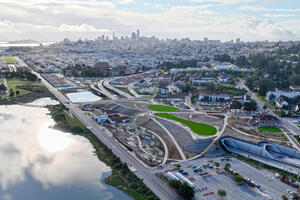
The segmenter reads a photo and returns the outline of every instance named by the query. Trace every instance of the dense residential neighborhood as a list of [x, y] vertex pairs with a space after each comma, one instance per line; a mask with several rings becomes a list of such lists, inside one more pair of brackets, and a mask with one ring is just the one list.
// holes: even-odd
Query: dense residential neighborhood
[[[217, 199], [217, 195], [223, 187], [229, 199], [266, 199], [262, 192], [266, 190], [270, 199], [280, 199], [282, 195], [297, 195], [296, 189], [300, 187], [297, 177], [300, 169], [300, 131], [299, 127], [300, 123], [300, 66], [299, 62], [300, 50], [300, 42], [250, 42], [236, 41], [224, 42], [212, 40], [194, 41], [188, 39], [176, 40], [166, 40], [144, 37], [136, 33], [132, 38], [112, 38], [100, 37], [94, 40], [64, 41], [52, 44], [26, 48], [6, 47], [1, 48], [0, 68], [1, 78], [0, 92], [2, 105], [17, 105], [38, 109], [49, 108], [57, 124], [71, 132], [86, 137], [94, 144], [93, 148], [100, 152], [98, 145], [106, 145], [116, 157], [116, 165], [110, 165], [116, 171], [107, 180], [111, 180], [113, 176], [126, 180], [126, 175], [140, 181], [140, 195], [163, 199], [201, 199], [206, 198]], [[259, 171], [251, 166], [264, 168], [268, 176], [262, 178]], [[120, 185], [133, 189], [138, 187], [126, 181]], [[53, 104], [36, 104], [41, 101], [53, 102]], [[139, 199], [124, 189], [120, 189], [134, 198]], [[119, 169], [120, 163], [125, 163], [123, 168]], [[280, 72], [289, 73], [288, 77]], [[108, 183], [114, 185], [113, 181]]]

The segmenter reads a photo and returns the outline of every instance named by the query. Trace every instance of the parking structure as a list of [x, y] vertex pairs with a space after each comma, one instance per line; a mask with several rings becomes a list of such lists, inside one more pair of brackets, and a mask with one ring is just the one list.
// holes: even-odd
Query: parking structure
[[[235, 158], [225, 159], [222, 157], [212, 157], [208, 158], [198, 158], [198, 159], [181, 163], [181, 167], [180, 170], [173, 170], [174, 166], [172, 165], [168, 165], [161, 169], [154, 170], [154, 173], [172, 170], [171, 172], [175, 174], [178, 172], [182, 173], [187, 178], [194, 184], [195, 194], [195, 199], [219, 199], [218, 194], [217, 195], [218, 189], [222, 189], [226, 191], [227, 195], [226, 199], [242, 200], [246, 199], [249, 200], [268, 199], [281, 200], [282, 195], [291, 196], [291, 191], [295, 191], [295, 189], [288, 185], [282, 182], [271, 173], [266, 170], [259, 170]], [[233, 169], [246, 179], [250, 179], [260, 186], [260, 188], [250, 186], [245, 183], [239, 186], [233, 179], [233, 176], [224, 171], [223, 167], [224, 167], [226, 163], [230, 163], [232, 169]], [[219, 170], [214, 166], [214, 162], [218, 162], [220, 165]]]

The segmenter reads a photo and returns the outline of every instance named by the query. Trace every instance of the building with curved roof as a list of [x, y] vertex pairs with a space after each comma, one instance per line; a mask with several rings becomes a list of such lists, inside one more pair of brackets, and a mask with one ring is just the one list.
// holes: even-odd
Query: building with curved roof
[[300, 152], [291, 148], [286, 147], [276, 144], [274, 144], [266, 142], [260, 142], [257, 144], [255, 144], [244, 141], [230, 137], [224, 137], [220, 139], [220, 141], [221, 145], [228, 151], [234, 153], [247, 157], [251, 156], [253, 158], [262, 158], [271, 160], [286, 164], [295, 167], [300, 168]]

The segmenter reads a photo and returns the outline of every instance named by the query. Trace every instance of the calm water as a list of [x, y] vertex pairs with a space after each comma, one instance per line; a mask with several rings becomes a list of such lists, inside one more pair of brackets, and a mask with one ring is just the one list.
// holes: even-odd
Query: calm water
[[[36, 47], [41, 45], [37, 43], [33, 43], [31, 44], [32, 43], [27, 44], [29, 43], [23, 44], [17, 44], [2, 42], [0, 42], [0, 47]], [[41, 43], [45, 46], [46, 46], [54, 43], [55, 42], [52, 42], [48, 43]]]
[[28, 104], [31, 105], [44, 106], [51, 105], [58, 105], [59, 103], [58, 101], [54, 100], [49, 97], [45, 97], [47, 98], [41, 98], [36, 100], [31, 103]]
[[37, 108], [14, 105], [12, 106], [0, 106], [0, 189], [0, 200], [103, 200], [118, 200], [120, 199], [129, 200], [130, 198], [122, 192], [102, 183], [103, 178], [109, 175], [111, 171], [104, 163], [100, 162], [93, 153], [93, 149], [89, 141], [80, 136], [76, 136], [49, 128], [54, 125], [54, 122], [48, 114], [47, 108]]
[[77, 103], [92, 102], [101, 100], [101, 97], [97, 96], [92, 93], [88, 91], [84, 91], [82, 92], [78, 92], [70, 93], [66, 94], [67, 96], [72, 102]]

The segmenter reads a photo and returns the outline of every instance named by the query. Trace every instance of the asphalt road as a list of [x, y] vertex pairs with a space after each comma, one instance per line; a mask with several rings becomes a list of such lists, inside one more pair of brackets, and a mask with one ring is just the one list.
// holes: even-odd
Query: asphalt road
[[[288, 129], [295, 134], [300, 135], [300, 129], [295, 125], [287, 119], [280, 117], [279, 117], [269, 108], [268, 107], [265, 111], [272, 115], [276, 116], [281, 119], [282, 125]], [[256, 94], [251, 91], [244, 83], [244, 81], [240, 81], [238, 84], [238, 87], [246, 89], [249, 94], [251, 95], [251, 99], [252, 99], [257, 102], [257, 105], [261, 112], [262, 110], [263, 112], [264, 102], [259, 99], [256, 95]], [[290, 134], [286, 134], [289, 140], [293, 145], [296, 149], [300, 149], [298, 146], [300, 146], [295, 141]]]
[[131, 99], [134, 97], [125, 92], [114, 87], [110, 85], [109, 80], [104, 80], [103, 85], [113, 91], [129, 99]]
[[101, 141], [108, 147], [110, 148], [115, 155], [121, 159], [121, 161], [127, 163], [131, 167], [135, 168], [137, 170], [134, 172], [139, 178], [143, 179], [144, 183], [162, 200], [176, 200], [182, 198], [174, 192], [148, 169], [135, 159], [131, 154], [126, 151], [111, 137], [107, 134], [105, 129], [100, 129], [99, 125], [93, 120], [89, 117], [84, 114], [76, 105], [72, 103], [62, 94], [55, 88], [51, 85], [37, 73], [33, 72], [38, 76], [53, 95], [63, 104], [68, 107], [72, 114], [80, 120], [86, 127], [90, 128], [91, 132]]
[[103, 87], [103, 81], [105, 80], [101, 80], [97, 85], [98, 85], [99, 89], [98, 89], [93, 86], [91, 87], [95, 89], [106, 96], [106, 97], [110, 98], [114, 100], [117, 99], [117, 96], [112, 94]]

